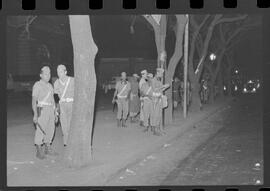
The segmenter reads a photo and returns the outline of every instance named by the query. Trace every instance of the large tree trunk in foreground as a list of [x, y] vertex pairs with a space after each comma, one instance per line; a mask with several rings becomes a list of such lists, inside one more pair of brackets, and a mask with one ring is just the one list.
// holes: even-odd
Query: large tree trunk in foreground
[[176, 37], [175, 48], [174, 53], [169, 62], [168, 68], [165, 74], [165, 83], [169, 83], [170, 84], [170, 88], [166, 91], [166, 94], [168, 98], [168, 108], [166, 108], [165, 113], [165, 124], [171, 124], [173, 121], [173, 110], [172, 91], [172, 83], [173, 77], [175, 73], [175, 70], [179, 62], [183, 55], [183, 40], [186, 22], [187, 22], [187, 17], [184, 15], [176, 15], [177, 21], [177, 26], [176, 33], [175, 31]]
[[91, 162], [91, 137], [93, 125], [94, 110], [96, 87], [96, 77], [94, 65], [94, 62], [97, 51], [97, 47], [93, 40], [90, 23], [90, 16], [75, 16], [69, 16], [71, 32], [72, 41], [74, 53], [74, 63], [75, 85], [75, 93], [74, 98], [73, 111], [70, 131], [68, 139], [67, 148], [64, 154], [64, 159], [69, 167], [81, 167], [87, 165]]

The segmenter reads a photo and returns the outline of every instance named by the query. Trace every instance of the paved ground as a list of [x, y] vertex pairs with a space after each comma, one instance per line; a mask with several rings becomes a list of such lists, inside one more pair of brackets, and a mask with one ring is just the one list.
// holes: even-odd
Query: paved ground
[[[212, 116], [198, 125], [191, 131], [180, 137], [176, 140], [167, 144], [167, 146], [154, 153], [146, 160], [129, 167], [128, 171], [119, 172], [107, 185], [205, 185], [246, 185], [263, 183], [263, 165], [262, 120], [261, 101], [259, 96], [244, 96], [239, 99], [230, 106]], [[189, 147], [197, 147], [194, 151], [188, 153]]]
[[[136, 183], [142, 186], [145, 182], [139, 178], [131, 179], [135, 172], [128, 167], [140, 165], [145, 169], [146, 175], [153, 178], [149, 183], [153, 185], [160, 184], [174, 169], [182, 159], [186, 158], [195, 149], [207, 140], [221, 129], [222, 125], [213, 125], [197, 124], [195, 128], [191, 126], [194, 122], [202, 119], [207, 115], [214, 113], [218, 114], [206, 120], [205, 124], [223, 124], [223, 122], [217, 122], [224, 119], [222, 112], [229, 110], [229, 106], [223, 107], [223, 101], [211, 106], [205, 108], [204, 112], [190, 114], [187, 119], [183, 119], [180, 113], [176, 113], [176, 121], [174, 125], [167, 128], [167, 135], [160, 137], [153, 136], [149, 133], [142, 133], [142, 129], [138, 128], [137, 124], [130, 124], [127, 129], [116, 128], [115, 119], [116, 113], [112, 113], [111, 98], [109, 94], [105, 100], [99, 95], [99, 103], [97, 108], [95, 130], [93, 147], [93, 162], [89, 167], [82, 169], [67, 169], [62, 162], [62, 154], [64, 150], [62, 143], [62, 133], [60, 128], [57, 128], [55, 138], [53, 144], [53, 148], [61, 155], [41, 161], [35, 158], [33, 140], [34, 130], [32, 125], [31, 102], [30, 97], [26, 98], [21, 95], [17, 95], [9, 98], [8, 107], [7, 167], [8, 186], [62, 186], [117, 185], [121, 184], [128, 185], [132, 185]], [[158, 166], [166, 166], [163, 170], [167, 173], [160, 173], [159, 169], [150, 165], [155, 158], [154, 153], [162, 155], [161, 160], [157, 162]], [[132, 182], [120, 182], [117, 180], [128, 180], [128, 176]], [[152, 175], [156, 173], [163, 175], [158, 178]], [[169, 142], [176, 134], [180, 137]], [[165, 160], [169, 158], [175, 159], [172, 163]], [[122, 175], [123, 171], [127, 173], [126, 177]], [[181, 154], [180, 157], [170, 153]], [[177, 144], [178, 147], [169, 146]], [[167, 152], [160, 152], [161, 149]], [[179, 148], [177, 153], [175, 148]], [[146, 176], [141, 175], [142, 178]]]
[[170, 173], [162, 183], [172, 185], [178, 184], [191, 185], [211, 185], [215, 184], [224, 185], [247, 185], [259, 183], [263, 183], [263, 151], [262, 116], [261, 102], [258, 98], [258, 96], [245, 96], [234, 107], [226, 118], [224, 126], [214, 137], [210, 139], [183, 162], [179, 163], [177, 167]]

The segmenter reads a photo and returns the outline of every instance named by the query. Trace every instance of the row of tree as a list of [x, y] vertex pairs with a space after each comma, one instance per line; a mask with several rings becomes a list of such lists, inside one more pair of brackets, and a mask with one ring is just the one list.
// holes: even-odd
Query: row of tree
[[[222, 80], [225, 74], [230, 87], [231, 71], [233, 67], [233, 60], [231, 56], [235, 46], [240, 40], [244, 33], [248, 30], [258, 26], [259, 23], [253, 20], [247, 15], [226, 15], [219, 14], [215, 15], [190, 15], [189, 18], [190, 27], [189, 34], [189, 47], [188, 70], [188, 77], [191, 83], [192, 91], [192, 99], [191, 110], [196, 111], [200, 110], [200, 98], [199, 93], [201, 86], [201, 81], [204, 71], [207, 71], [210, 75], [210, 80], [211, 100], [213, 101], [214, 87], [217, 82], [221, 89], [223, 89]], [[157, 66], [165, 68], [165, 83], [169, 83], [172, 87], [172, 82], [175, 72], [177, 66], [183, 58], [183, 43], [185, 28], [188, 18], [186, 15], [142, 15], [152, 26], [154, 32], [157, 50]], [[175, 37], [175, 46], [173, 55], [169, 58], [165, 59], [169, 62], [162, 62], [162, 56], [167, 55], [165, 47], [166, 42], [166, 31], [170, 29], [173, 30]], [[173, 111], [172, 102], [172, 88], [170, 88], [166, 93], [168, 97], [169, 106], [165, 111], [165, 123], [170, 124], [173, 120], [172, 115]], [[216, 64], [211, 64], [208, 59], [209, 53], [210, 51], [214, 52], [217, 56]], [[170, 27], [167, 27], [167, 23], [170, 23]], [[229, 86], [229, 91], [232, 91]]]

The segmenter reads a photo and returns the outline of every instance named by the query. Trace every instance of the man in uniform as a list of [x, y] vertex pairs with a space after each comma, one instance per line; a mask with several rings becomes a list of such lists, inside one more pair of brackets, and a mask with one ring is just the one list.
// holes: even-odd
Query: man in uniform
[[[34, 141], [36, 148], [37, 152], [36, 153], [36, 157], [40, 159], [44, 159], [46, 155], [53, 155], [58, 154], [51, 150], [51, 143], [54, 135], [55, 129], [55, 122], [56, 116], [55, 103], [53, 95], [53, 88], [49, 81], [51, 76], [50, 69], [47, 65], [41, 68], [40, 77], [41, 79], [34, 84], [32, 94], [32, 107], [34, 115], [33, 120], [36, 128]], [[45, 142], [45, 149], [43, 152], [42, 146]]]
[[[128, 100], [130, 95], [130, 91], [131, 89], [130, 84], [127, 80], [127, 77], [125, 72], [122, 72], [121, 75], [121, 80], [116, 83], [116, 85], [113, 100], [113, 104], [116, 100], [118, 108], [117, 119], [117, 126], [120, 127], [127, 127], [126, 124], [129, 108], [128, 107]], [[117, 101], [116, 99], [117, 97]]]
[[141, 89], [143, 84], [147, 82], [147, 70], [143, 70], [142, 72], [141, 70], [141, 76], [142, 76], [139, 83], [140, 95], [140, 99], [141, 103], [140, 108], [140, 126], [143, 127], [144, 120], [143, 117], [144, 117], [143, 110], [143, 99], [141, 95], [142, 93], [142, 89]]
[[129, 113], [130, 119], [132, 123], [136, 122], [136, 119], [135, 119], [140, 110], [140, 106], [139, 91], [139, 85], [138, 81], [139, 77], [137, 74], [133, 74], [133, 78], [132, 76], [130, 84], [131, 86], [131, 90], [129, 104]]
[[[153, 99], [152, 101], [153, 93], [152, 84], [153, 74], [149, 73], [147, 76], [148, 78], [147, 82], [142, 85], [141, 89], [143, 104], [143, 113], [144, 125], [145, 129], [144, 132], [147, 132], [149, 129], [151, 125], [151, 117], [153, 113]], [[151, 130], [153, 130], [152, 127]]]
[[161, 81], [162, 77], [163, 77], [164, 69], [160, 68], [157, 68], [155, 77], [154, 77], [152, 81], [153, 95], [153, 113], [151, 122], [153, 127], [154, 132], [154, 135], [156, 135], [160, 136], [161, 134], [161, 130], [160, 128], [162, 120], [162, 116], [163, 104], [162, 100], [163, 92], [164, 91], [169, 87], [169, 84], [167, 84], [163, 85]]
[[72, 114], [72, 109], [74, 97], [74, 78], [67, 75], [67, 71], [65, 65], [59, 65], [57, 68], [57, 73], [59, 78], [55, 81], [54, 86], [54, 90], [55, 94], [57, 94], [59, 98], [60, 114], [60, 119], [63, 135], [63, 140], [64, 146], [66, 146], [69, 132]]

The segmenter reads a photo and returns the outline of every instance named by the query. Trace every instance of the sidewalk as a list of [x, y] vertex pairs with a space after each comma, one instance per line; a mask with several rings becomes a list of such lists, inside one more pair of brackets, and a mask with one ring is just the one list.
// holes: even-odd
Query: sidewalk
[[[35, 149], [33, 145], [33, 139], [34, 129], [30, 124], [8, 127], [7, 156], [7, 170], [8, 186], [97, 186], [101, 186], [121, 170], [125, 170], [130, 165], [136, 163], [148, 156], [148, 154], [158, 149], [168, 142], [174, 139], [188, 131], [197, 123], [212, 114], [223, 108], [230, 99], [223, 102], [219, 101], [214, 105], [206, 106], [203, 112], [195, 113], [190, 113], [187, 119], [179, 117], [172, 126], [166, 128], [166, 135], [160, 137], [154, 136], [150, 133], [142, 133], [143, 129], [138, 127], [138, 124], [129, 124], [129, 128], [116, 128], [115, 114], [110, 111], [101, 111], [97, 113], [93, 144], [93, 160], [91, 165], [86, 168], [75, 170], [65, 168], [61, 161], [61, 155], [64, 149], [62, 145], [62, 131], [57, 127], [55, 139], [53, 146], [60, 154], [58, 158], [49, 158], [43, 161], [35, 159]], [[175, 115], [180, 117], [180, 112]]]

